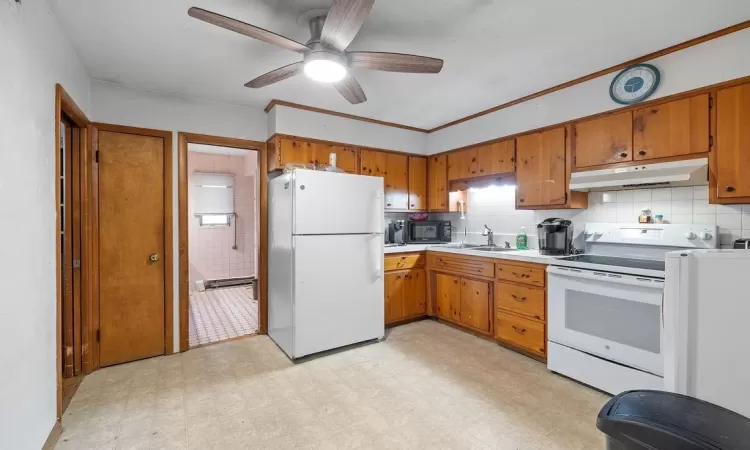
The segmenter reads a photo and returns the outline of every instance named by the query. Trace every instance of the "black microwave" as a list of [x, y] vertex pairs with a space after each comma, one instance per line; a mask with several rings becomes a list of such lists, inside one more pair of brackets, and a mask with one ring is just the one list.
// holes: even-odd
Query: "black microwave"
[[451, 241], [451, 221], [407, 221], [407, 239], [409, 243], [439, 243]]

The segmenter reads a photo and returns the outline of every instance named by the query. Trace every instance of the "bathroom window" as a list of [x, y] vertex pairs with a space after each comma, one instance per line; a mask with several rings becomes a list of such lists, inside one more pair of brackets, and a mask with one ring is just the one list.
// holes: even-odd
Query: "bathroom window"
[[199, 216], [200, 226], [226, 226], [230, 225], [230, 214], [203, 214]]

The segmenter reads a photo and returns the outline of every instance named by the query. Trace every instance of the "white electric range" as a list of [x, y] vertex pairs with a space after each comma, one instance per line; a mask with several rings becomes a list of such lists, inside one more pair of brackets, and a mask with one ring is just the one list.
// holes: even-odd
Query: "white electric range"
[[663, 349], [663, 293], [665, 281], [665, 254], [670, 251], [685, 249], [718, 248], [717, 226], [660, 224], [627, 224], [591, 223], [585, 225], [584, 239], [585, 245], [584, 254], [554, 259], [548, 267], [548, 368], [552, 370], [612, 394], [632, 389], [663, 389], [664, 364]]

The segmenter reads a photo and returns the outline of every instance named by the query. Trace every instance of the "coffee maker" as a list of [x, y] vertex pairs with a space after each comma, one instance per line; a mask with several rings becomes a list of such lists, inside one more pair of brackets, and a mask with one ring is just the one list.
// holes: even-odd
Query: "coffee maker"
[[543, 255], [560, 256], [570, 255], [572, 253], [573, 223], [569, 220], [558, 218], [548, 218], [537, 225], [537, 229], [539, 248], [539, 253]]

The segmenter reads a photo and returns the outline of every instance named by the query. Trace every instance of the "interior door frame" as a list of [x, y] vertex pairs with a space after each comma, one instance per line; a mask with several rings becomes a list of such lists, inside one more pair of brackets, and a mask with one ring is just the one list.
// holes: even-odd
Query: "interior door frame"
[[[164, 355], [173, 354], [173, 334], [174, 330], [173, 317], [174, 292], [173, 285], [173, 272], [174, 268], [173, 255], [174, 232], [173, 227], [173, 180], [172, 165], [173, 155], [172, 132], [170, 131], [133, 127], [103, 123], [92, 123], [90, 132], [92, 153], [94, 158], [98, 149], [98, 132], [104, 131], [162, 138], [164, 143], [163, 147], [164, 175], [164, 307], [165, 316], [164, 325]], [[95, 196], [92, 201], [96, 208], [93, 232], [94, 240], [91, 244], [96, 254], [94, 272], [96, 294], [92, 303], [92, 330], [94, 334], [93, 343], [95, 347], [92, 352], [94, 356], [93, 370], [100, 368], [99, 351], [99, 343], [95, 337], [100, 325], [99, 316], [100, 305], [99, 284], [98, 238], [99, 234], [98, 211], [98, 164], [95, 163], [92, 184], [92, 190]]]
[[[86, 307], [86, 303], [90, 301], [90, 277], [88, 273], [91, 265], [90, 250], [91, 227], [90, 182], [93, 164], [89, 135], [90, 121], [61, 84], [55, 84], [55, 140], [54, 144], [55, 164], [54, 182], [56, 209], [61, 204], [60, 171], [62, 162], [60, 156], [60, 128], [64, 116], [73, 124], [78, 133], [77, 148], [71, 148], [71, 151], [77, 151], [80, 163], [81, 201], [81, 252], [82, 282], [81, 286], [83, 301], [81, 317], [82, 370], [84, 374], [89, 373], [92, 369], [90, 346], [90, 311]], [[62, 416], [63, 395], [62, 344], [63, 287], [61, 274], [62, 260], [62, 248], [60, 240], [61, 214], [56, 214], [55, 240], [56, 244], [56, 307], [56, 406], [58, 422]]]
[[188, 237], [188, 167], [188, 143], [228, 147], [258, 152], [259, 218], [258, 292], [259, 318], [259, 334], [267, 334], [267, 183], [268, 179], [267, 168], [267, 150], [265, 142], [184, 132], [178, 132], [178, 206], [179, 228], [178, 232], [179, 250], [179, 334], [179, 351], [183, 352], [189, 350], [189, 270]]

